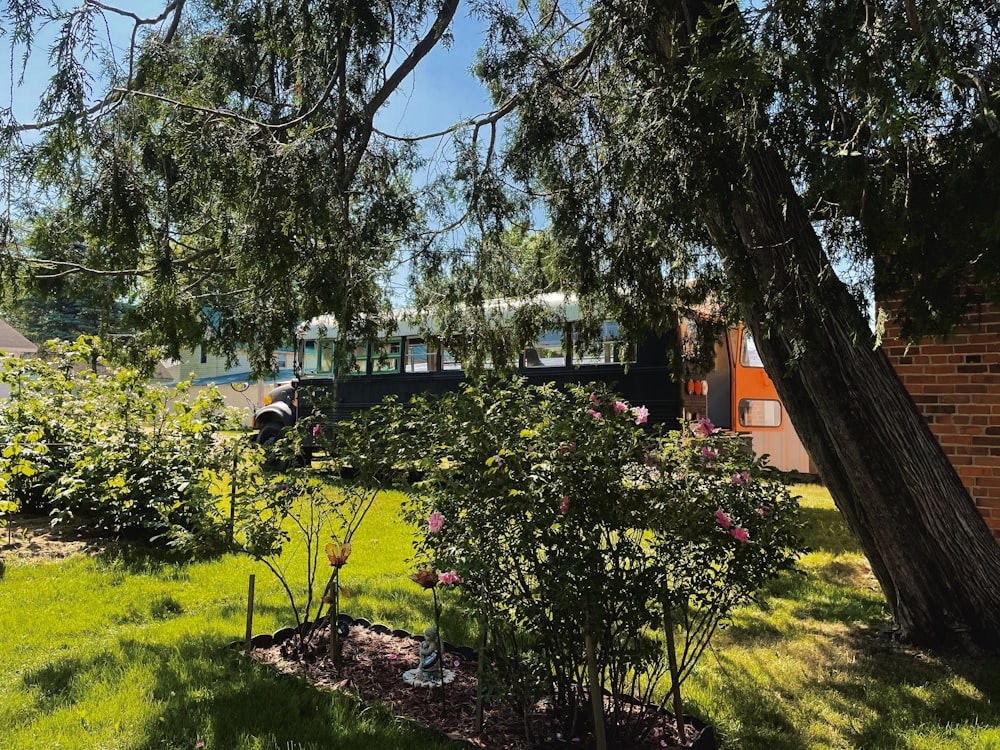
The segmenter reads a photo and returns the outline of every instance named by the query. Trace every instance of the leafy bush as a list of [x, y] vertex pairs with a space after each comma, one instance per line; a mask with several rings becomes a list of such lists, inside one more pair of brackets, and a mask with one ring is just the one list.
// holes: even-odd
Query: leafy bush
[[228, 522], [210, 485], [231, 462], [232, 448], [218, 440], [220, 431], [236, 424], [218, 392], [207, 388], [192, 398], [188, 383], [169, 388], [154, 385], [138, 370], [110, 367], [100, 356], [99, 341], [82, 338], [74, 344], [50, 342], [44, 357], [29, 359], [4, 358], [0, 379], [11, 386], [12, 397], [0, 403], [0, 498], [25, 509], [52, 513], [54, 523], [73, 518], [92, 528], [205, 551], [221, 548], [228, 540]]
[[[323, 551], [332, 569], [315, 613], [318, 622], [326, 605], [329, 622], [336, 622], [339, 612], [340, 574], [349, 557], [353, 538], [384, 486], [386, 475], [380, 424], [373, 420], [374, 412], [366, 412], [328, 432], [320, 428], [318, 412], [313, 419], [303, 419], [279, 441], [275, 451], [285, 451], [284, 457], [270, 463], [285, 467], [284, 471], [245, 484], [245, 496], [236, 511], [236, 539], [241, 549], [263, 563], [282, 585], [298, 626], [311, 621]], [[352, 469], [356, 479], [349, 481], [320, 476], [311, 466], [301, 465], [297, 459], [307, 436], [310, 444]], [[341, 666], [340, 637], [335, 628], [330, 631], [329, 654], [337, 667]], [[299, 547], [302, 569], [293, 572], [283, 563], [289, 546]], [[304, 596], [297, 596], [298, 583], [304, 584]]]
[[[604, 729], [623, 742], [647, 732], [649, 717], [632, 706], [632, 696], [657, 704], [673, 698], [678, 709], [681, 684], [721, 621], [796, 558], [796, 502], [761, 461], [754, 460], [739, 437], [722, 435], [706, 422], [671, 433], [645, 425], [646, 409], [625, 403], [599, 386], [562, 390], [519, 382], [474, 386], [437, 398], [418, 399], [407, 407], [382, 409], [397, 439], [384, 449], [385, 461], [415, 465], [423, 473], [409, 511], [411, 521], [420, 525], [419, 560], [439, 571], [456, 571], [465, 600], [491, 634], [498, 670], [494, 678], [528, 707], [543, 695], [551, 702], [558, 732], [567, 737]], [[611, 693], [607, 704], [599, 698], [602, 687]], [[656, 693], [661, 676], [670, 687]]]

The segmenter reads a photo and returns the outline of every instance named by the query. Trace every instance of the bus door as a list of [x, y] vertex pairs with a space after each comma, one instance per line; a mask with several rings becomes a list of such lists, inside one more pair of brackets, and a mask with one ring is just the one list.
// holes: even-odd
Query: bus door
[[807, 454], [792, 425], [772, 383], [764, 368], [749, 330], [741, 324], [736, 330], [729, 332], [732, 375], [732, 429], [751, 434], [754, 451], [758, 454], [770, 454], [770, 465], [785, 471], [795, 470], [804, 473], [814, 473]]

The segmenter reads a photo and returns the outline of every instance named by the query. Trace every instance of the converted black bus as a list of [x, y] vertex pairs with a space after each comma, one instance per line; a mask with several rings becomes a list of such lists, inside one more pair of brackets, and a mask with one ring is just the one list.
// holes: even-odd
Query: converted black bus
[[[265, 397], [265, 405], [255, 413], [254, 424], [262, 445], [272, 441], [310, 407], [298, 396], [305, 391], [324, 394], [333, 403], [327, 417], [332, 424], [381, 402], [387, 395], [395, 395], [400, 402], [420, 393], [438, 394], [454, 389], [467, 378], [463, 365], [446, 346], [427, 340], [418, 328], [401, 321], [383, 342], [359, 345], [350, 353], [348, 366], [337, 367], [334, 351], [337, 321], [323, 316], [303, 325], [297, 338], [296, 377], [289, 385], [277, 388]], [[636, 346], [625, 347], [620, 340], [618, 324], [610, 320], [603, 323], [598, 341], [588, 340], [585, 347], [574, 326], [579, 318], [578, 307], [564, 296], [552, 294], [541, 300], [564, 320], [561, 328], [545, 331], [521, 349], [514, 369], [532, 382], [577, 383], [604, 381], [632, 403], [646, 405], [650, 412], [650, 421], [675, 421], [684, 415], [685, 401], [680, 384], [671, 376], [670, 355], [678, 352], [679, 338], [676, 329], [662, 336], [651, 336]], [[695, 403], [696, 418], [703, 415], [704, 404]]]

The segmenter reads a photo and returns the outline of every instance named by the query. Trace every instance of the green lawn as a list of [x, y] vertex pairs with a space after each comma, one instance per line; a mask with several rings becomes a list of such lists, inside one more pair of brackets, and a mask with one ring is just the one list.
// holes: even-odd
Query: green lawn
[[[244, 633], [247, 575], [256, 573], [256, 632], [270, 632], [291, 620], [283, 592], [264, 567], [240, 556], [186, 565], [163, 565], [111, 556], [75, 557], [61, 562], [9, 565], [0, 585], [0, 628], [9, 646], [0, 652], [0, 748], [130, 749], [195, 748], [198, 743], [221, 750], [333, 748], [435, 748], [448, 746], [379, 709], [360, 710], [351, 698], [320, 692], [300, 680], [278, 676], [225, 647]], [[691, 711], [715, 725], [726, 748], [781, 750], [785, 748], [1000, 748], [1000, 659], [955, 659], [929, 655], [892, 644], [881, 635], [887, 621], [877, 585], [822, 488], [801, 487], [813, 551], [802, 559], [801, 571], [777, 581], [762, 599], [763, 608], [741, 611], [732, 626], [721, 632], [685, 688]], [[389, 494], [379, 501], [354, 539], [354, 552], [341, 577], [350, 594], [341, 607], [353, 614], [415, 631], [430, 622], [430, 597], [407, 579], [410, 534], [395, 516], [400, 497]], [[472, 642], [446, 608], [443, 627], [449, 640]]]
[[[226, 648], [245, 631], [248, 575], [256, 574], [255, 632], [270, 632], [293, 621], [283, 592], [265, 567], [246, 558], [230, 556], [217, 561], [182, 565], [124, 562], [120, 556], [76, 557], [62, 562], [9, 566], [0, 586], [0, 632], [6, 634], [8, 646], [0, 652], [0, 748], [85, 750], [195, 748], [197, 743], [221, 750], [294, 750], [453, 747], [377, 709], [361, 710], [351, 698], [320, 692], [300, 680], [279, 676]], [[351, 611], [413, 629], [430, 621], [430, 600], [404, 576], [410, 538], [397, 519], [398, 494], [379, 501], [355, 539], [355, 552], [341, 579], [352, 595], [344, 604]]]

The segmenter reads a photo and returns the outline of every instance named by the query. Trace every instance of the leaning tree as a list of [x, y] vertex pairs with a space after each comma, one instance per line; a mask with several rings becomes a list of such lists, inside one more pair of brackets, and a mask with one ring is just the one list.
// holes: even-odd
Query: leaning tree
[[[1000, 228], [995, 211], [1000, 202], [1000, 6], [992, 2], [812, 2], [710, 3], [699, 0], [608, 1], [571, 7], [549, 2], [513, 9], [501, 2], [491, 8], [495, 21], [478, 68], [499, 103], [510, 102], [517, 117], [502, 155], [486, 151], [482, 167], [537, 198], [549, 213], [554, 241], [547, 261], [563, 285], [604, 302], [625, 320], [648, 325], [667, 309], [711, 296], [749, 325], [765, 365], [805, 445], [882, 585], [902, 636], [923, 645], [995, 648], [1000, 641], [1000, 548], [873, 336], [861, 295], [839, 279], [833, 263], [864, 259], [877, 265], [879, 297], [893, 300], [907, 334], [945, 333], [973, 303], [1000, 300]], [[454, 278], [475, 276], [469, 263], [457, 258]]]

